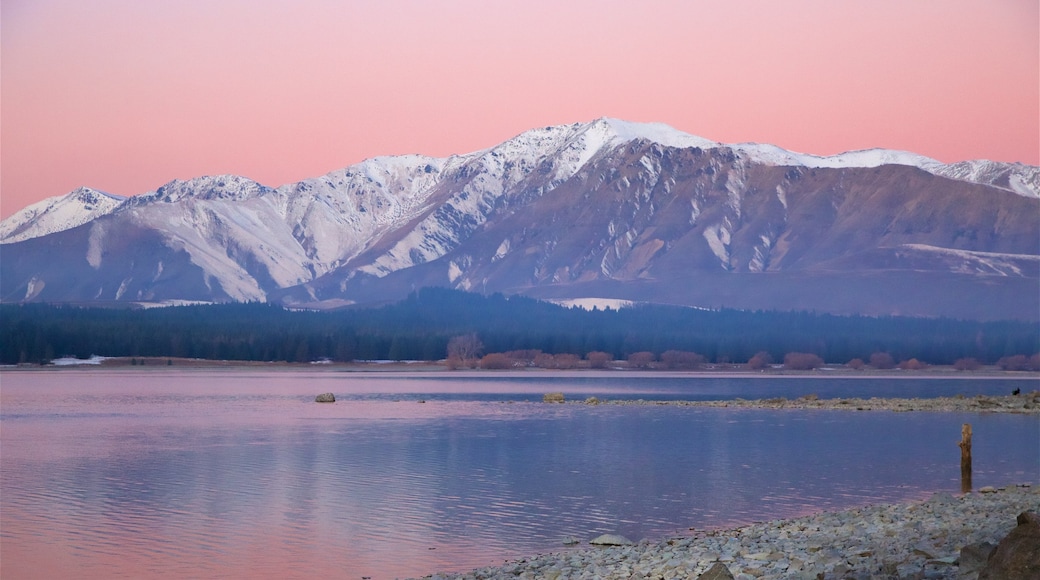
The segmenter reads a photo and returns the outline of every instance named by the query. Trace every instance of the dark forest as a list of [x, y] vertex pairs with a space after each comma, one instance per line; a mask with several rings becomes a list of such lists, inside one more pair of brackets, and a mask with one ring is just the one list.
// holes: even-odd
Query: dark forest
[[1032, 355], [1040, 350], [1040, 331], [1035, 324], [1015, 321], [988, 322], [900, 317], [841, 316], [803, 312], [753, 312], [733, 310], [704, 310], [656, 305], [586, 311], [520, 297], [488, 296], [428, 287], [398, 303], [377, 308], [303, 312], [263, 303], [237, 303], [142, 309], [121, 309], [33, 304], [0, 306], [0, 363], [42, 363], [61, 356], [166, 357], [253, 361], [439, 360], [445, 358], [448, 341], [459, 335], [476, 333], [488, 354], [523, 350], [582, 356], [599, 351], [622, 359], [636, 352], [696, 352], [709, 362], [745, 362], [763, 351], [779, 361], [789, 352], [814, 354], [834, 365], [885, 351], [898, 361], [912, 358], [931, 364], [950, 364], [968, 357], [987, 365], [1013, 355]]

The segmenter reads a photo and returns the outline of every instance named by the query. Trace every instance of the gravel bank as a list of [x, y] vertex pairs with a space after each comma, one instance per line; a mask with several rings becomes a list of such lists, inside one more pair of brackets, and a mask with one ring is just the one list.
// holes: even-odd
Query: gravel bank
[[923, 502], [868, 507], [750, 525], [735, 529], [711, 531], [691, 536], [624, 546], [599, 547], [544, 555], [460, 574], [434, 574], [425, 578], [440, 580], [470, 580], [500, 578], [543, 579], [696, 579], [716, 562], [722, 562], [738, 580], [878, 578], [975, 578], [966, 561], [962, 567], [959, 558], [963, 547], [982, 542], [996, 543], [1016, 525], [1016, 516], [1026, 510], [1040, 510], [1040, 489], [1026, 485], [992, 490], [988, 488], [958, 497], [940, 493]]
[[962, 396], [930, 398], [859, 398], [819, 399], [813, 394], [794, 399], [780, 398], [747, 400], [681, 401], [611, 400], [600, 400], [594, 397], [576, 403], [583, 404], [635, 405], [664, 405], [702, 407], [758, 408], [771, 409], [820, 409], [865, 411], [878, 410], [903, 412], [918, 411], [949, 412], [982, 412], [1005, 413], [1040, 414], [1040, 390], [1026, 394], [1003, 396], [988, 396], [980, 395], [973, 397]]

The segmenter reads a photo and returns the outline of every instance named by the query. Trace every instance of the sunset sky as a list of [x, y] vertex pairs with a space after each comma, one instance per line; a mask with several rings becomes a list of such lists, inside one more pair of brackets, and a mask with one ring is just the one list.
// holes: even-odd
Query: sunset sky
[[824, 154], [874, 147], [910, 150], [947, 162], [979, 158], [1040, 164], [1040, 3], [1036, 0], [644, 0], [442, 0], [179, 0], [175, 2], [124, 0], [3, 0], [0, 10], [0, 214], [3, 218], [31, 203], [84, 185], [122, 195], [143, 194], [173, 179], [234, 172], [272, 186], [321, 175], [373, 156], [410, 153], [444, 156], [487, 148], [530, 128], [610, 117], [665, 123], [683, 131], [722, 142], [762, 141], [800, 152]]

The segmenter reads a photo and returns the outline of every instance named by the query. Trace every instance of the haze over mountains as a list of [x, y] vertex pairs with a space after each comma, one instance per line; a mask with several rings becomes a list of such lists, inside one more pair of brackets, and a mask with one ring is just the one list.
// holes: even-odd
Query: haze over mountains
[[604, 298], [709, 307], [1040, 320], [1040, 167], [977, 160], [947, 165], [906, 151], [868, 150], [821, 158], [758, 144], [722, 145], [660, 125], [601, 119], [592, 122], [530, 130], [495, 147], [442, 159], [417, 155], [375, 158], [326, 175], [275, 188], [230, 175], [171, 182], [152, 192], [124, 199], [86, 188], [30, 206], [0, 223], [0, 301], [86, 302], [271, 301], [297, 306], [322, 307], [393, 300], [426, 285], [563, 300]]

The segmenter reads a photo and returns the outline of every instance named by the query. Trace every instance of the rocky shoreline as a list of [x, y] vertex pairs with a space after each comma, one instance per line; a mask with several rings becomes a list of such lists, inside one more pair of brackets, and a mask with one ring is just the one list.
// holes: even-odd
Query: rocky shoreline
[[692, 536], [552, 553], [458, 574], [436, 574], [424, 577], [430, 580], [474, 580], [500, 578], [541, 579], [664, 579], [735, 578], [739, 580], [917, 578], [955, 578], [969, 580], [977, 578], [991, 549], [1016, 526], [1016, 517], [1024, 511], [1040, 511], [1040, 489], [1024, 484], [996, 489], [986, 488], [959, 497], [941, 492], [922, 502], [873, 506], [754, 524], [734, 529], [699, 532]]
[[581, 404], [638, 405], [669, 405], [673, 406], [777, 409], [815, 409], [864, 411], [879, 410], [901, 412], [921, 411], [944, 412], [980, 412], [1005, 413], [1040, 414], [1040, 390], [1025, 394], [1002, 396], [990, 396], [980, 395], [972, 397], [961, 396], [929, 398], [851, 398], [821, 399], [812, 394], [795, 399], [780, 398], [747, 400], [743, 399], [700, 401], [601, 400], [593, 397], [577, 402]]

